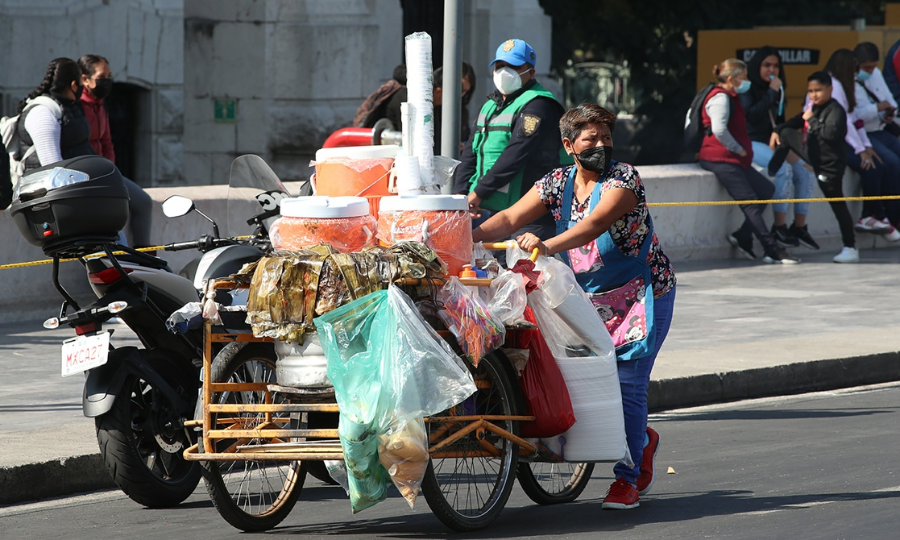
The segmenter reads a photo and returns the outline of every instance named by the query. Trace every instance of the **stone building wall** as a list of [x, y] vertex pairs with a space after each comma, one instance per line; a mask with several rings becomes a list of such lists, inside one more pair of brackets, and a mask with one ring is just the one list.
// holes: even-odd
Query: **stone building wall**
[[98, 54], [109, 59], [115, 82], [131, 84], [138, 88], [135, 148], [135, 180], [145, 186], [174, 184], [182, 182], [183, 162], [181, 140], [183, 117], [182, 85], [183, 81], [183, 0], [0, 0], [0, 47], [4, 52], [0, 57], [0, 112], [5, 115], [12, 114], [20, 100], [43, 79], [47, 65], [54, 58], [65, 56], [75, 59], [86, 53]]

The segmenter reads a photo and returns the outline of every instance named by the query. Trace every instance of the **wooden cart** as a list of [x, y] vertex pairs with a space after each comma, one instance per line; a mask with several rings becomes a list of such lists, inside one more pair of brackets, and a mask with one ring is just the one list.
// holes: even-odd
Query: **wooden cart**
[[[219, 333], [206, 321], [202, 390], [196, 418], [187, 425], [203, 429], [199, 441], [184, 452], [186, 460], [202, 461], [205, 482], [213, 502], [223, 518], [236, 528], [247, 531], [267, 530], [278, 525], [293, 508], [299, 496], [308, 468], [315, 468], [320, 478], [325, 475], [322, 462], [344, 460], [336, 426], [338, 409], [332, 390], [283, 388], [275, 383], [275, 355], [272, 341], [248, 333]], [[447, 526], [460, 532], [481, 529], [495, 519], [506, 503], [516, 476], [530, 498], [541, 505], [572, 501], [583, 491], [592, 473], [593, 464], [562, 463], [540, 454], [534, 445], [518, 436], [518, 423], [534, 419], [523, 414], [524, 404], [515, 371], [501, 350], [484, 357], [476, 367], [467, 362], [478, 390], [470, 398], [442, 413], [425, 419], [429, 442], [430, 460], [421, 490], [433, 513]], [[220, 289], [236, 288], [235, 282], [220, 279], [214, 286]], [[489, 285], [490, 280], [466, 280], [468, 285]], [[227, 344], [213, 359], [213, 343]], [[453, 345], [453, 336], [445, 332], [441, 335]], [[401, 285], [416, 285], [415, 279]]]

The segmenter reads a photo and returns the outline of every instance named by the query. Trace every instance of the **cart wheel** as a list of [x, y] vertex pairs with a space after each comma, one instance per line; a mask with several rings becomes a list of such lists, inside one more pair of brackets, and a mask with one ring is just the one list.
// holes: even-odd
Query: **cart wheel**
[[539, 462], [523, 463], [518, 464], [517, 475], [520, 485], [531, 500], [538, 504], [549, 505], [574, 501], [583, 491], [589, 482], [594, 467], [594, 463], [559, 463]]
[[[302, 463], [297, 461], [273, 461], [236, 460], [219, 462], [210, 461], [202, 462], [204, 478], [208, 492], [221, 516], [233, 526], [244, 531], [263, 531], [277, 526], [292, 510], [301, 491], [306, 472]], [[211, 382], [275, 382], [275, 355], [273, 345], [266, 343], [231, 343], [216, 356], [211, 367]], [[243, 391], [212, 394], [211, 403], [256, 404], [263, 403], [265, 393], [260, 391]], [[222, 413], [240, 419], [243, 429], [251, 429], [264, 421], [264, 413]], [[226, 439], [215, 441], [217, 452], [237, 443], [244, 445], [258, 444], [267, 441], [260, 439]], [[281, 423], [283, 428], [290, 428], [290, 419], [285, 418]], [[203, 450], [202, 437], [199, 446]], [[276, 397], [275, 403], [283, 402]]]
[[[495, 519], [503, 508], [511, 491], [518, 458], [518, 446], [506, 439], [489, 431], [482, 432], [483, 439], [479, 440], [479, 431], [473, 431], [442, 450], [445, 456], [432, 456], [422, 486], [423, 495], [432, 511], [446, 526], [457, 531], [471, 531], [485, 527]], [[496, 353], [482, 358], [477, 369], [470, 366], [478, 391], [464, 401], [437, 416], [466, 415], [514, 415], [518, 413], [516, 395], [509, 376], [505, 358]], [[448, 424], [427, 422], [431, 444], [435, 445], [467, 424], [463, 423]], [[516, 422], [493, 420], [494, 424], [515, 434], [517, 430]]]

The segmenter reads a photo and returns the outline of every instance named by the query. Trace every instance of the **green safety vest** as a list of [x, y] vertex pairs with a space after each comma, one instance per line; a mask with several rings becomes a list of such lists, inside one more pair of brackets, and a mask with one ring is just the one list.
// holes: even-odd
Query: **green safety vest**
[[[476, 157], [476, 170], [470, 181], [470, 193], [474, 191], [479, 181], [491, 168], [508, 145], [512, 135], [512, 125], [513, 121], [525, 105], [537, 97], [546, 97], [555, 100], [554, 96], [537, 82], [531, 88], [525, 91], [498, 112], [497, 102], [489, 100], [482, 108], [476, 121], [476, 131], [473, 137], [472, 149]], [[481, 203], [482, 208], [498, 211], [509, 207], [521, 198], [524, 166], [509, 183], [496, 191]], [[567, 155], [560, 142], [560, 163], [571, 162], [571, 157]]]

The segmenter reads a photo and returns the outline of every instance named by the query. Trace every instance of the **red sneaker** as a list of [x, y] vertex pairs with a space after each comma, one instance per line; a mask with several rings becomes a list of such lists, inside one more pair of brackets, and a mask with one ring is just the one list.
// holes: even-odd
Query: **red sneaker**
[[659, 447], [659, 434], [654, 430], [648, 426], [647, 431], [649, 439], [648, 445], [644, 447], [643, 452], [642, 463], [640, 467], [640, 475], [636, 482], [638, 491], [640, 495], [644, 495], [649, 492], [653, 485], [654, 481], [654, 467], [655, 457]]
[[624, 510], [639, 507], [639, 494], [637, 489], [631, 484], [619, 477], [610, 487], [605, 498], [602, 503], [602, 509]]

